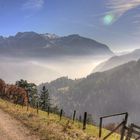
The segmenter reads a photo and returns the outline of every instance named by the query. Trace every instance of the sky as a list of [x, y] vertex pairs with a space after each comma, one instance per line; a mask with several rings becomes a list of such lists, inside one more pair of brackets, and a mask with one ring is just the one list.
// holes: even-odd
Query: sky
[[58, 35], [63, 36], [71, 34], [79, 34], [82, 36], [89, 37], [96, 40], [106, 44], [114, 51], [126, 51], [135, 49], [140, 48], [140, 38], [139, 40], [140, 32], [140, 0], [0, 0], [0, 35], [5, 36], [14, 35], [18, 32], [30, 31], [34, 31], [40, 33], [54, 33]]

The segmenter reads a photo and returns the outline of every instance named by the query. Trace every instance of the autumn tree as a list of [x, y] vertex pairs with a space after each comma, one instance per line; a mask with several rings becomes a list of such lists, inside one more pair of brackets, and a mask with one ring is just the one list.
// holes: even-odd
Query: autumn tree
[[27, 91], [30, 105], [34, 107], [34, 105], [35, 107], [38, 99], [37, 88], [37, 86], [33, 83], [29, 83], [25, 80], [21, 79], [20, 81], [16, 81], [16, 85], [23, 88]]

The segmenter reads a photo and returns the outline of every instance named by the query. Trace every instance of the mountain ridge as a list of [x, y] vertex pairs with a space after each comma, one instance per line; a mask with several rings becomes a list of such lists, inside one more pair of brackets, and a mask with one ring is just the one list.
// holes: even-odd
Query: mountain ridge
[[140, 49], [137, 49], [133, 51], [124, 55], [116, 56], [111, 57], [111, 58], [106, 61], [101, 63], [94, 68], [92, 72], [94, 73], [96, 72], [100, 72], [105, 71], [118, 66], [126, 63], [130, 61], [136, 60], [140, 59]]
[[[14, 56], [14, 55], [18, 56], [22, 56], [26, 55], [30, 57], [34, 56], [45, 57], [52, 56], [71, 55], [113, 55], [113, 53], [109, 48], [108, 46], [91, 39], [75, 34], [70, 35], [61, 37], [57, 35], [48, 33], [42, 34], [37, 33], [32, 31], [33, 32], [19, 32], [14, 36], [5, 37], [1, 36], [0, 39], [0, 50], [2, 53], [0, 54], [6, 54]], [[16, 54], [15, 52], [16, 50]]]

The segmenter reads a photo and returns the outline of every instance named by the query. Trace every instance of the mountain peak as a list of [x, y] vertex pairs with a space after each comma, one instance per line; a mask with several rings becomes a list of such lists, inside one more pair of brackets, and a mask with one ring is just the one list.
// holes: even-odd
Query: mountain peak
[[29, 38], [33, 36], [39, 36], [39, 34], [35, 32], [31, 31], [29, 32], [19, 32], [14, 36], [17, 38], [29, 37]]
[[46, 39], [55, 39], [59, 38], [59, 36], [55, 34], [47, 33], [43, 34], [42, 35], [46, 37], [48, 38]]

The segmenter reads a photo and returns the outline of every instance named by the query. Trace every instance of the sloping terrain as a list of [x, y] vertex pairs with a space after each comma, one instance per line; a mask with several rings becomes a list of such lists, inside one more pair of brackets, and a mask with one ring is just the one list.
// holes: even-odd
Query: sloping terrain
[[[113, 69], [104, 72], [100, 72], [93, 74], [90, 75], [85, 78], [79, 80], [75, 80], [72, 84], [65, 85], [61, 87], [56, 86], [57, 84], [58, 83], [52, 84], [53, 82], [45, 84], [49, 90], [51, 98], [55, 97], [55, 103], [56, 103], [64, 109], [66, 113], [72, 112], [74, 109], [78, 111], [79, 115], [86, 111], [94, 116], [94, 121], [98, 122], [98, 117], [104, 115], [108, 114], [112, 114], [120, 112], [128, 112], [130, 115], [130, 121], [129, 119], [130, 123], [131, 121], [135, 123], [140, 124], [139, 116], [140, 114], [139, 110], [140, 102], [139, 103], [140, 97], [140, 60], [138, 61], [133, 61], [117, 67]], [[65, 81], [70, 81], [66, 78], [62, 78], [64, 79], [60, 82], [62, 83], [63, 82], [68, 83]], [[55, 83], [56, 82], [60, 83], [56, 79]]]
[[[36, 140], [39, 138], [34, 136], [36, 135], [35, 134], [42, 140], [98, 140], [98, 132], [99, 130], [97, 126], [91, 125], [87, 125], [86, 130], [82, 130], [83, 126], [82, 122], [77, 121], [73, 122], [70, 118], [62, 117], [62, 120], [60, 121], [59, 115], [58, 115], [51, 113], [48, 117], [48, 113], [43, 111], [39, 110], [39, 114], [37, 114], [36, 109], [31, 108], [30, 107], [28, 112], [26, 111], [26, 107], [23, 107], [19, 105], [16, 105], [6, 101], [0, 99], [0, 116], [1, 114], [0, 121], [0, 136], [4, 136], [0, 140], [21, 140], [25, 139], [30, 140], [31, 137], [33, 139], [31, 140]], [[119, 135], [114, 133], [109, 139], [110, 140], [115, 140], [113, 139], [119, 140]], [[103, 129], [103, 136], [108, 135], [109, 131], [105, 129]], [[5, 111], [3, 113], [2, 109], [3, 110]]]
[[124, 55], [116, 56], [111, 57], [110, 59], [98, 65], [93, 69], [93, 73], [98, 72], [100, 72], [105, 71], [118, 66], [126, 63], [130, 61], [136, 60], [140, 59], [140, 49], [138, 49], [130, 53]]
[[11, 116], [0, 109], [0, 140], [39, 140], [38, 136], [32, 135], [30, 131], [22, 124], [18, 121], [12, 117]]

